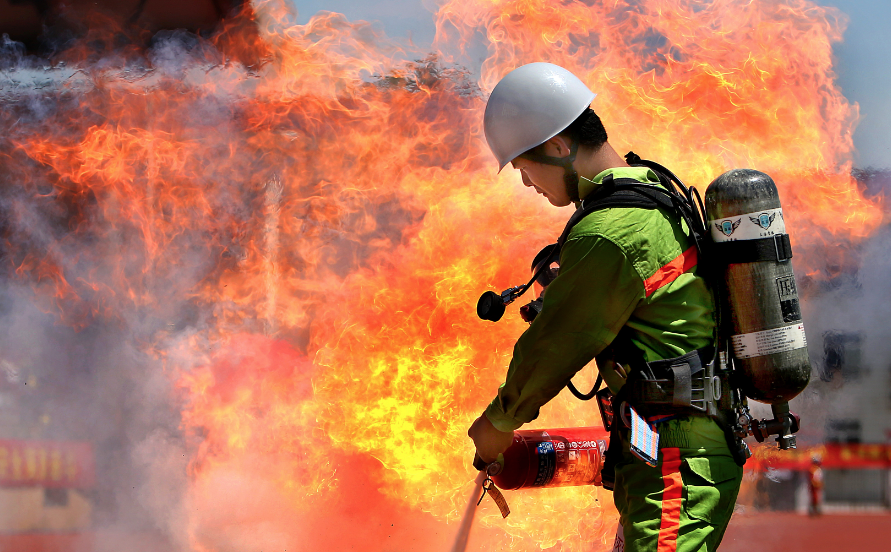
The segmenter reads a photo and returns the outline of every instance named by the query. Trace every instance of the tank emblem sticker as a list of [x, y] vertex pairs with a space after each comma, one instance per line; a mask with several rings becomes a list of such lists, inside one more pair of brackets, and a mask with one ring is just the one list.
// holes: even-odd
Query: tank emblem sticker
[[777, 213], [762, 213], [755, 217], [748, 217], [753, 223], [758, 225], [766, 231], [771, 225], [773, 223]]
[[739, 226], [741, 222], [741, 218], [735, 221], [727, 220], [723, 221], [719, 223], [715, 223], [715, 225], [723, 234], [730, 237], [733, 233]]
[[[759, 239], [786, 233], [784, 218], [781, 208], [744, 213], [735, 213], [728, 217], [709, 220], [710, 233], [714, 242], [718, 243], [731, 241]], [[747, 218], [751, 223], [741, 224]]]

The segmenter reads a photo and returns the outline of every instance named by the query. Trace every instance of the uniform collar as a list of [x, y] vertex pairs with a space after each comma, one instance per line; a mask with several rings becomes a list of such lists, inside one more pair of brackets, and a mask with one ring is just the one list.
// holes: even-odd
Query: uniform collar
[[658, 176], [650, 169], [646, 167], [616, 167], [607, 169], [599, 173], [592, 179], [588, 179], [584, 177], [580, 177], [579, 182], [579, 196], [584, 199], [597, 188], [601, 184], [606, 176], [612, 174], [614, 178], [630, 178], [642, 182], [658, 184], [659, 182]]

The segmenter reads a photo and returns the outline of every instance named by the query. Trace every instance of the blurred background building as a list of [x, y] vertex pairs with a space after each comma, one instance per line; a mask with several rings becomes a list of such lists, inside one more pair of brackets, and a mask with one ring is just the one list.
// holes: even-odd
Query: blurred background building
[[93, 447], [89, 441], [72, 441], [57, 439], [53, 426], [59, 422], [52, 415], [52, 394], [44, 391], [34, 370], [23, 368], [6, 359], [0, 361], [0, 513], [0, 550], [43, 551], [87, 549], [91, 535], [92, 521], [92, 496], [95, 486]]

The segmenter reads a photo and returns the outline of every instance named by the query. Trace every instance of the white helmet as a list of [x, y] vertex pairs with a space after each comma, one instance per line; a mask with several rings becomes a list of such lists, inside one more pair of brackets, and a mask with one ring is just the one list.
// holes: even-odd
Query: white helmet
[[565, 129], [584, 112], [596, 96], [581, 80], [567, 70], [554, 64], [538, 62], [521, 66], [508, 73], [494, 88], [487, 103], [484, 119], [484, 131], [489, 146], [499, 164], [499, 171], [517, 156], [549, 140]]

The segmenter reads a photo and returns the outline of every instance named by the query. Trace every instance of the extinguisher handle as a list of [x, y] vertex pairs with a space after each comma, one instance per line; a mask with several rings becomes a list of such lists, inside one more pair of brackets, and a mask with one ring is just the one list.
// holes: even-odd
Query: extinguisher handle
[[486, 471], [488, 464], [478, 455], [480, 454], [475, 453], [473, 461], [473, 467], [479, 471]]
[[499, 453], [495, 462], [487, 463], [475, 452], [473, 463], [473, 467], [479, 471], [486, 471], [488, 476], [495, 476], [501, 473], [504, 468], [505, 462], [503, 453]]

